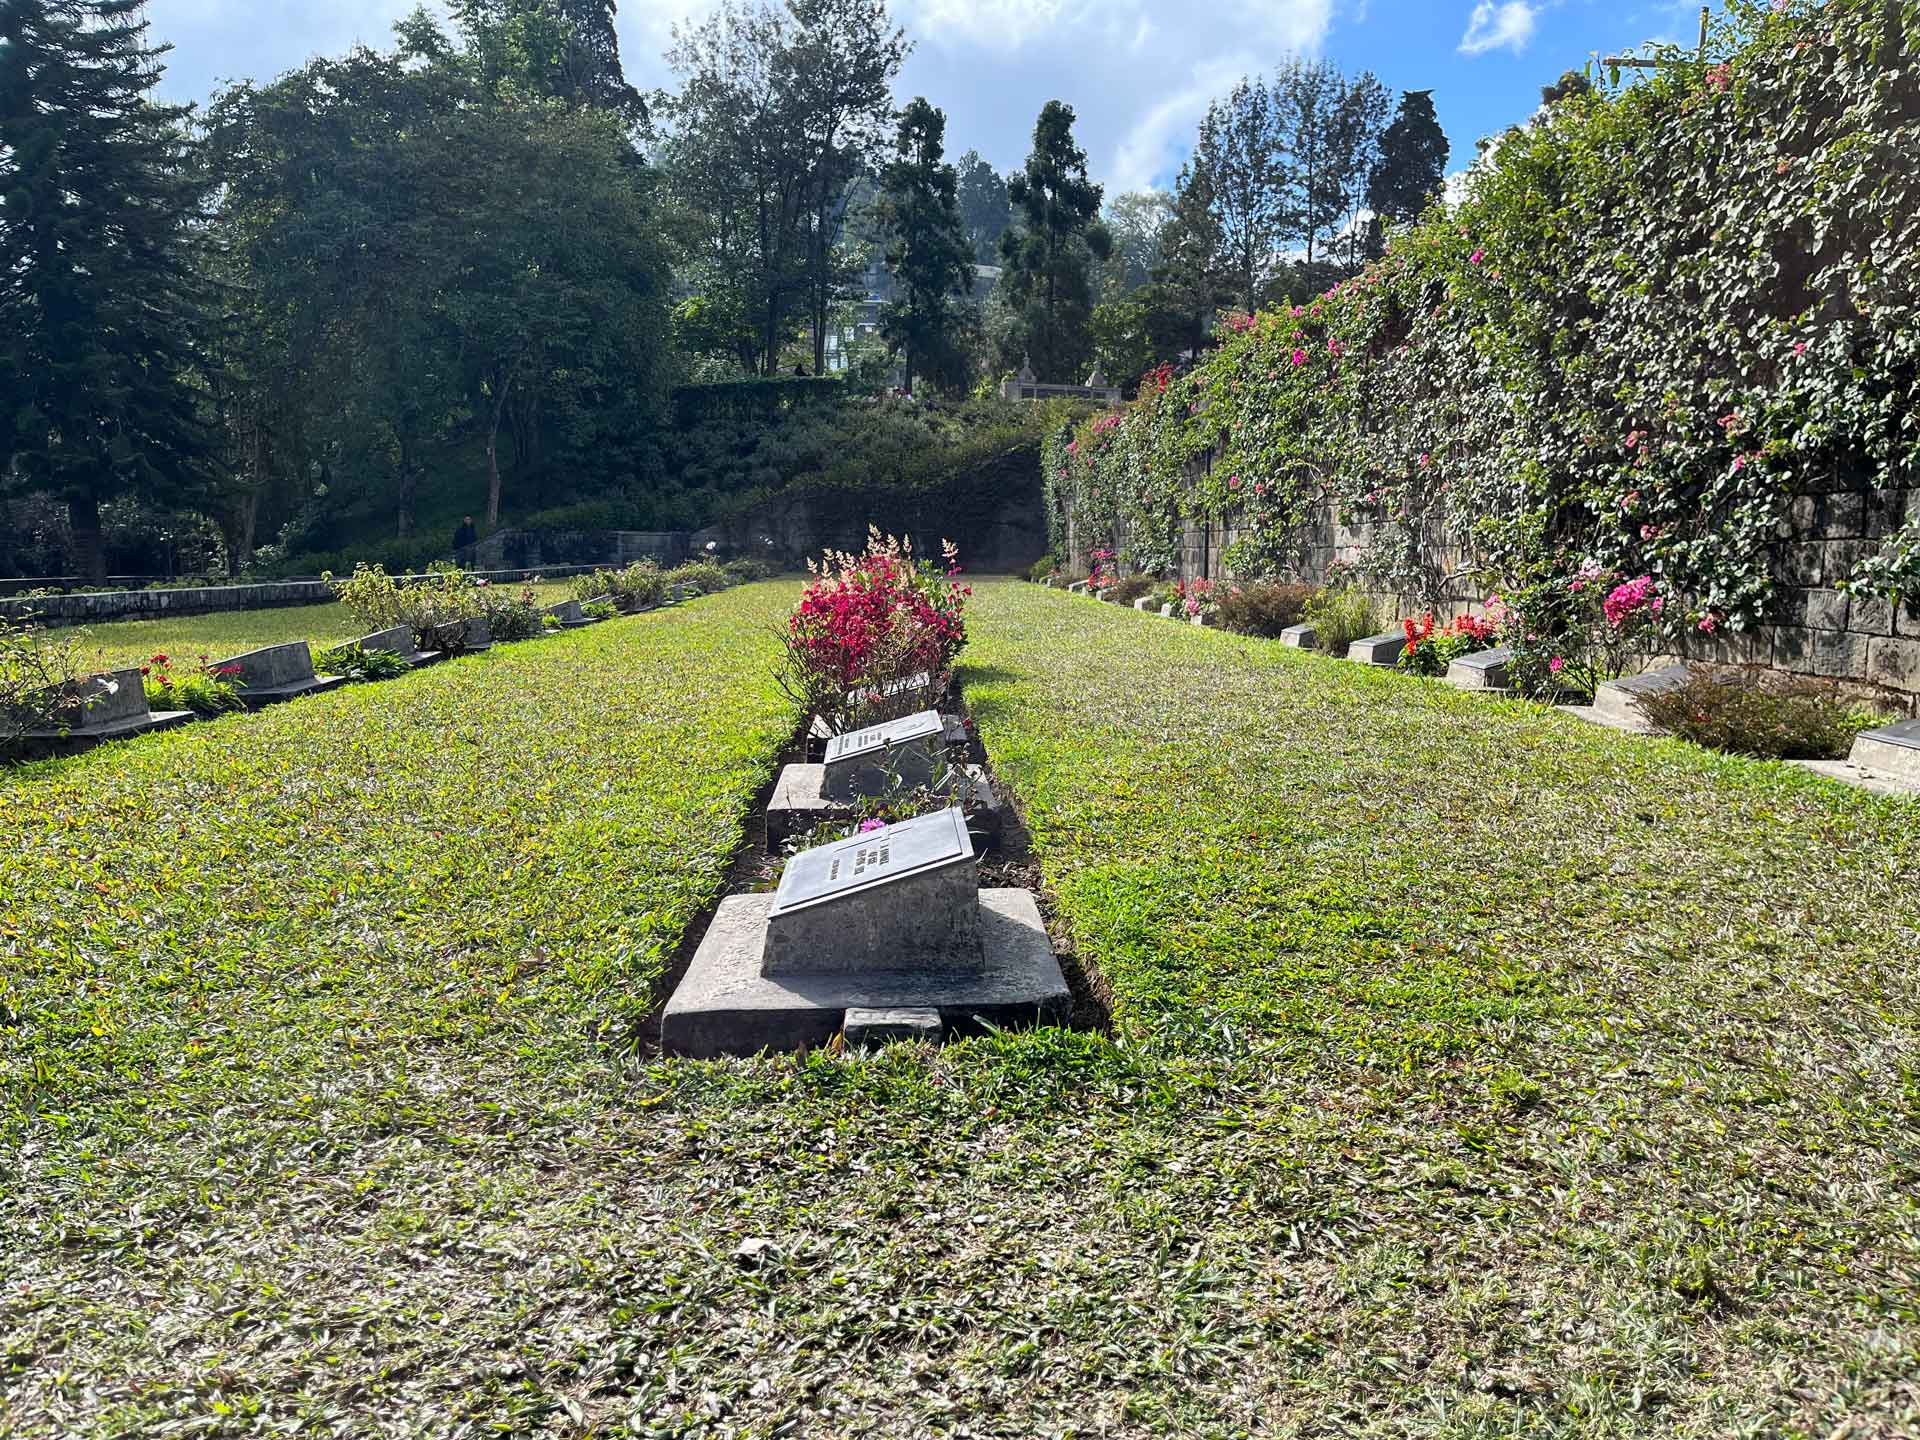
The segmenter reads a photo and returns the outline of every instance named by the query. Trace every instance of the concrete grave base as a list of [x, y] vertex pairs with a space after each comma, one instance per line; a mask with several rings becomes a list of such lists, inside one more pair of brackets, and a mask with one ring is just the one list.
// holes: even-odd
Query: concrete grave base
[[1812, 760], [1790, 760], [1786, 763], [1847, 785], [1880, 795], [1906, 797], [1920, 797], [1920, 777], [1910, 780], [1893, 778], [1875, 770], [1866, 769], [1850, 760], [1838, 761]]
[[1574, 704], [1562, 704], [1555, 706], [1557, 710], [1592, 724], [1628, 733], [1650, 735], [1658, 733], [1655, 728], [1636, 713], [1625, 718], [1594, 705]]
[[1070, 1017], [1070, 995], [1032, 894], [1022, 889], [988, 890], [979, 893], [982, 952], [979, 966], [941, 969], [909, 968], [769, 977], [761, 973], [771, 895], [737, 895], [724, 900], [664, 1014], [662, 1042], [667, 1053], [703, 1058], [823, 1046], [841, 1031], [847, 1010], [932, 1010], [948, 1034], [978, 1034], [987, 1025], [1003, 1028], [1065, 1023]]
[[1406, 646], [1407, 640], [1404, 630], [1394, 630], [1351, 642], [1347, 655], [1348, 660], [1375, 666], [1391, 667], [1396, 665]]
[[1856, 737], [1849, 759], [1853, 765], [1873, 775], [1897, 781], [1910, 786], [1920, 785], [1920, 719], [1911, 719], [1863, 732]]
[[944, 1028], [938, 1010], [929, 1008], [883, 1009], [857, 1007], [846, 1010], [843, 1020], [845, 1043], [850, 1046], [876, 1046], [895, 1041], [907, 1040], [937, 1043], [942, 1037]]
[[413, 631], [409, 625], [401, 625], [361, 637], [352, 643], [364, 652], [383, 650], [396, 654], [409, 665], [418, 668], [432, 663], [443, 657], [441, 652], [422, 651], [417, 648]]
[[791, 837], [824, 823], [850, 821], [857, 812], [857, 803], [828, 800], [824, 794], [825, 768], [822, 763], [788, 764], [782, 770], [768, 804], [766, 815], [766, 844], [770, 853]]
[[1486, 691], [1504, 691], [1510, 688], [1511, 651], [1504, 646], [1459, 657], [1451, 662], [1445, 676], [1447, 684], [1464, 689]]
[[22, 746], [31, 753], [46, 754], [78, 753], [104, 741], [123, 739], [189, 724], [197, 718], [193, 711], [162, 711], [112, 720], [87, 728], [73, 728], [63, 732], [52, 730], [29, 731], [21, 737]]
[[1317, 635], [1315, 627], [1306, 623], [1284, 628], [1279, 638], [1283, 645], [1297, 648], [1312, 649], [1316, 647]]
[[1628, 729], [1647, 728], [1643, 713], [1634, 701], [1637, 696], [1658, 694], [1686, 683], [1690, 673], [1686, 665], [1674, 665], [1607, 682], [1599, 686], [1595, 694], [1593, 708], [1604, 722]]

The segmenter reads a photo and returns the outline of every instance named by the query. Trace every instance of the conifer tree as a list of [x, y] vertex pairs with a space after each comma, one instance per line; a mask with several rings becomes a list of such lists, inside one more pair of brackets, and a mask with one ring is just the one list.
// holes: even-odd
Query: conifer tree
[[[1033, 148], [1023, 170], [1012, 177], [1007, 190], [1020, 224], [1001, 237], [1004, 271], [999, 285], [1019, 318], [1010, 339], [1032, 362], [1043, 381], [1075, 381], [1092, 353], [1090, 266], [1111, 253], [1111, 236], [1098, 221], [1103, 188], [1088, 179], [1085, 153], [1072, 137], [1073, 108], [1057, 100], [1044, 105], [1034, 131]], [[1023, 356], [1003, 353], [1003, 363], [1018, 364]]]
[[214, 440], [204, 416], [203, 284], [194, 262], [191, 228], [205, 193], [183, 124], [189, 109], [151, 101], [163, 49], [147, 46], [140, 0], [0, 0], [0, 485], [55, 496], [67, 505], [80, 567], [91, 579], [105, 578], [99, 507], [126, 492], [178, 507], [203, 498], [213, 477]]
[[972, 247], [957, 202], [956, 168], [944, 162], [945, 115], [923, 98], [916, 98], [902, 112], [895, 145], [895, 159], [882, 170], [881, 216], [891, 236], [885, 255], [900, 295], [883, 317], [883, 331], [890, 350], [903, 356], [906, 388], [911, 391], [916, 373], [928, 373], [950, 382], [960, 370], [955, 334], [961, 317], [960, 305], [973, 280]]
[[1441, 191], [1450, 147], [1437, 119], [1431, 91], [1406, 91], [1402, 96], [1396, 116], [1382, 136], [1378, 159], [1368, 179], [1366, 202], [1373, 215], [1368, 228], [1367, 251], [1370, 258], [1378, 258], [1383, 249], [1386, 223], [1416, 220]]

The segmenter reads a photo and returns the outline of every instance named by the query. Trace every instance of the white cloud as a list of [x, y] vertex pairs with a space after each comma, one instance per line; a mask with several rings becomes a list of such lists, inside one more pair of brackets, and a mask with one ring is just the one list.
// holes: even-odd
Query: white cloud
[[1536, 8], [1525, 0], [1512, 0], [1496, 5], [1493, 0], [1479, 0], [1470, 17], [1467, 30], [1458, 47], [1461, 54], [1474, 57], [1502, 47], [1510, 48], [1518, 55], [1534, 32], [1537, 16]]
[[1102, 174], [1110, 195], [1149, 188], [1169, 169], [1174, 155], [1189, 144], [1210, 101], [1228, 92], [1244, 72], [1239, 62], [1223, 57], [1195, 67], [1191, 83], [1150, 107], [1133, 125], [1116, 147]]

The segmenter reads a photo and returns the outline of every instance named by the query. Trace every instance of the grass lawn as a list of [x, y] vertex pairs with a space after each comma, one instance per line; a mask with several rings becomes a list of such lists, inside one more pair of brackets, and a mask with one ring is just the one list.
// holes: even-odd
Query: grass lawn
[[0, 778], [0, 1246], [0, 1434], [319, 1431], [421, 1435], [1900, 1435], [1920, 1426], [1919, 816], [1914, 807], [1753, 764], [1006, 582], [977, 594], [966, 691], [991, 754], [1022, 797], [1062, 928], [1113, 998], [1114, 1036], [1043, 1032], [922, 1051], [701, 1064], [648, 1060], [623, 1044], [678, 930], [712, 891], [741, 806], [790, 720], [767, 680], [767, 625], [792, 588], [751, 586], [666, 612]]
[[[81, 661], [87, 668], [104, 669], [143, 663], [156, 653], [195, 658], [203, 654], [215, 660], [265, 646], [307, 640], [319, 647], [353, 639], [367, 632], [342, 605], [327, 604], [100, 623], [60, 633], [77, 640]], [[566, 581], [543, 581], [531, 586], [543, 606], [570, 598]], [[508, 586], [513, 593], [523, 587]]]

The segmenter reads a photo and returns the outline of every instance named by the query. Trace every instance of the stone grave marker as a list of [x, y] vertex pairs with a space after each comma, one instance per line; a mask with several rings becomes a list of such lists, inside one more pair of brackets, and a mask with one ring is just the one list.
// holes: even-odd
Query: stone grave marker
[[721, 903], [663, 1017], [662, 1046], [671, 1053], [698, 1056], [738, 1055], [824, 1044], [848, 1026], [867, 1040], [893, 1034], [976, 1033], [985, 1028], [1065, 1022], [1071, 1013], [1070, 996], [1032, 893], [1016, 889], [982, 891], [964, 814], [955, 808], [863, 833], [806, 852], [790, 860], [775, 894], [735, 894]]
[[1689, 668], [1683, 663], [1603, 683], [1596, 689], [1592, 708], [1596, 717], [1606, 723], [1630, 729], [1643, 729], [1649, 726], [1645, 716], [1634, 702], [1637, 697], [1662, 693], [1686, 683], [1690, 675]]
[[209, 668], [216, 672], [230, 670], [238, 673], [222, 677], [238, 682], [240, 699], [249, 708], [256, 708], [344, 684], [342, 676], [315, 676], [309, 642], [300, 641], [258, 649], [215, 662]]
[[1153, 596], [1149, 595], [1140, 598], [1135, 601], [1133, 607], [1138, 611], [1145, 613], [1159, 609], [1158, 605]]
[[1355, 641], [1350, 645], [1347, 656], [1349, 660], [1369, 665], [1390, 667], [1396, 665], [1406, 646], [1407, 638], [1403, 630], [1394, 630]]
[[930, 784], [941, 762], [945, 727], [940, 715], [931, 709], [834, 736], [826, 743], [823, 797], [837, 801], [883, 794], [894, 788], [913, 789]]
[[151, 711], [138, 666], [80, 678], [62, 687], [61, 707], [51, 724], [25, 733], [24, 740], [81, 748], [106, 739], [122, 738], [190, 722], [194, 717], [191, 711]]
[[489, 620], [484, 616], [473, 616], [468, 619], [464, 635], [464, 643], [462, 653], [476, 653], [489, 650], [493, 643]]
[[949, 968], [979, 963], [977, 862], [962, 811], [956, 807], [867, 832], [799, 854], [786, 866], [769, 912], [763, 972], [769, 976], [831, 973], [919, 966]]
[[541, 613], [554, 618], [562, 628], [577, 628], [589, 623], [583, 613], [581, 602], [575, 598], [545, 608]]
[[1510, 686], [1511, 650], [1505, 647], [1497, 647], [1456, 658], [1450, 664], [1445, 677], [1448, 684], [1461, 688], [1475, 690], [1507, 690]]
[[1909, 719], [1858, 734], [1849, 757], [1851, 763], [1865, 771], [1920, 786], [1920, 719]]
[[363, 652], [381, 650], [394, 653], [411, 666], [427, 665], [439, 657], [436, 653], [422, 651], [417, 648], [414, 633], [410, 625], [400, 625], [361, 637], [353, 643]]
[[1315, 627], [1309, 624], [1298, 624], [1284, 629], [1279, 637], [1282, 644], [1290, 647], [1310, 649], [1315, 647], [1317, 640], [1317, 633]]

